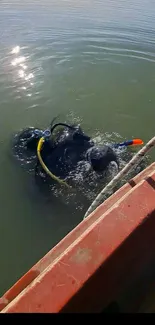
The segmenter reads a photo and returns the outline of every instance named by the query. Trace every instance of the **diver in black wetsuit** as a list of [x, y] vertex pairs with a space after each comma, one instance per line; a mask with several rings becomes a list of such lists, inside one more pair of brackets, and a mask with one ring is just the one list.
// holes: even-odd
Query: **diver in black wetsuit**
[[[70, 125], [63, 123], [58, 123], [53, 125], [50, 130], [43, 131], [38, 129], [33, 128], [29, 128], [23, 131], [18, 135], [16, 137], [16, 141], [14, 145], [14, 148], [16, 152], [16, 156], [22, 156], [22, 150], [27, 151], [31, 157], [31, 155], [36, 158], [37, 148], [38, 143], [40, 138], [44, 137], [45, 141], [42, 148], [41, 152], [41, 156], [45, 164], [52, 173], [61, 179], [65, 179], [72, 173], [76, 170], [79, 163], [83, 164], [88, 163], [91, 169], [93, 169], [96, 173], [100, 174], [109, 168], [109, 164], [113, 161], [118, 165], [117, 157], [114, 151], [111, 147], [107, 146], [96, 146], [92, 139], [89, 136], [85, 135], [80, 126], [74, 125]], [[42, 175], [41, 171], [46, 174], [40, 165], [40, 161], [37, 161], [36, 169], [36, 173]], [[55, 137], [53, 135], [54, 131], [59, 127], [62, 127]]]

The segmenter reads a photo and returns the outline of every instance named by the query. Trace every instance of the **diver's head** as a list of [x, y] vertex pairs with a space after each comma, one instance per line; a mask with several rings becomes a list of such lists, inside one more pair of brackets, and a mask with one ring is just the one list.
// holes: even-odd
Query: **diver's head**
[[37, 148], [38, 142], [42, 135], [41, 134], [42, 131], [38, 129], [36, 129], [32, 127], [29, 127], [22, 130], [13, 137], [12, 136], [11, 144], [14, 157], [16, 157], [17, 160], [28, 169], [36, 165]]
[[36, 151], [37, 149], [38, 142], [39, 140], [42, 136], [42, 130], [30, 128], [28, 129], [23, 132], [22, 139], [25, 146], [28, 150], [32, 151]]
[[102, 172], [106, 170], [110, 164], [110, 163], [115, 162], [115, 165], [116, 163], [118, 168], [118, 162], [117, 157], [114, 151], [111, 147], [104, 145], [106, 146], [100, 147], [96, 147], [94, 146], [90, 149], [88, 154], [90, 163], [91, 163], [93, 169], [97, 172]]
[[42, 134], [43, 131], [38, 129], [32, 128], [34, 127], [30, 127], [23, 130], [14, 137], [13, 141], [13, 145], [14, 149], [19, 152], [23, 152], [23, 151], [28, 149], [28, 151], [32, 152], [36, 152], [39, 139], [41, 138]]

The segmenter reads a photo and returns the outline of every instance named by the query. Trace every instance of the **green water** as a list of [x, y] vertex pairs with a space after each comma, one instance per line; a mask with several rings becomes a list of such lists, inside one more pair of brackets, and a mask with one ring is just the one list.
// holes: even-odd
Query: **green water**
[[[10, 140], [13, 134], [21, 128], [31, 125], [46, 127], [55, 115], [61, 113], [61, 120], [77, 120], [90, 135], [116, 132], [124, 138], [140, 137], [147, 141], [154, 135], [155, 104], [155, 0], [80, 0], [76, 1], [48, 0], [27, 0], [24, 4], [19, 0], [2, 1], [0, 3], [0, 110], [1, 114], [0, 125], [0, 143], [1, 147], [0, 164], [0, 205], [1, 209], [0, 230], [1, 264], [0, 273], [0, 294], [6, 290], [40, 258], [82, 219], [83, 212], [77, 209], [74, 214], [73, 204], [63, 205], [54, 198], [50, 200], [38, 193], [33, 181], [33, 177], [24, 172], [11, 157]], [[155, 156], [155, 150], [152, 155], [153, 160]]]

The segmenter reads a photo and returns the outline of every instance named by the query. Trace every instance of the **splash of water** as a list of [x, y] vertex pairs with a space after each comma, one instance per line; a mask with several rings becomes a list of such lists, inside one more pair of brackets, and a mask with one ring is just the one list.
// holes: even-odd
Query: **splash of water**
[[[69, 190], [68, 192], [62, 187], [58, 185], [48, 184], [49, 192], [53, 195], [58, 198], [66, 205], [70, 205], [74, 203], [74, 208], [82, 210], [85, 204], [85, 199], [90, 203], [96, 196], [116, 174], [118, 171], [115, 164], [111, 164], [106, 172], [102, 173], [102, 175], [99, 175], [93, 171], [89, 163], [80, 161], [77, 165], [76, 170], [70, 173], [66, 180], [68, 182], [72, 184], [73, 190]], [[114, 143], [122, 142], [122, 137], [119, 133], [115, 132], [109, 133], [106, 132], [104, 133], [98, 130], [97, 129], [93, 137], [94, 144], [101, 146], [106, 145], [113, 146]], [[130, 148], [124, 147], [119, 148], [115, 149], [119, 162], [119, 169], [122, 169], [129, 161], [134, 155], [134, 151]], [[24, 157], [17, 152], [16, 158], [19, 160], [21, 165], [25, 166], [29, 173], [34, 175], [35, 171], [36, 156], [29, 155]], [[148, 163], [148, 157], [145, 157], [143, 161], [136, 168], [130, 172], [122, 179], [117, 188], [114, 189], [114, 191], [121, 186], [128, 180], [133, 177], [146, 167]], [[74, 117], [73, 113], [67, 116], [67, 123], [72, 124], [80, 124], [81, 120], [79, 117]], [[42, 177], [43, 183], [46, 183], [46, 178]], [[21, 147], [24, 147], [24, 143], [21, 143]], [[113, 193], [108, 193], [109, 196]]]

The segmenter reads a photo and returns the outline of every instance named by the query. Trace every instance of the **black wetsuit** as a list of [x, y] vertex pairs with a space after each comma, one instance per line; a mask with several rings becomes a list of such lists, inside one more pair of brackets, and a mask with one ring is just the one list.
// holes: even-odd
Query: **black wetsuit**
[[83, 162], [87, 161], [87, 150], [94, 146], [94, 144], [92, 140], [82, 132], [80, 128], [76, 128], [78, 129], [68, 131], [68, 129], [63, 130], [55, 141], [47, 140], [45, 142], [41, 154], [44, 162], [51, 172], [55, 175], [64, 179], [73, 171], [77, 169], [76, 168], [78, 163], [83, 161]]
[[[47, 175], [37, 158], [37, 165], [36, 163], [38, 140], [42, 137], [46, 138], [41, 151], [41, 156], [45, 164], [52, 173], [59, 178], [64, 179], [72, 174], [72, 178], [82, 172], [85, 177], [87, 177], [85, 171], [93, 170], [100, 175], [106, 170], [110, 162], [113, 161], [117, 162], [117, 158], [113, 149], [108, 146], [96, 146], [92, 139], [84, 133], [80, 127], [75, 125], [69, 125], [62, 123], [54, 124], [49, 133], [47, 132], [48, 130], [43, 131], [35, 128], [27, 128], [16, 135], [13, 148], [16, 156], [21, 162], [25, 161], [27, 166], [28, 162], [36, 165], [35, 172], [41, 175], [40, 170], [46, 177]], [[54, 137], [54, 129], [59, 126], [64, 128], [58, 131]]]

